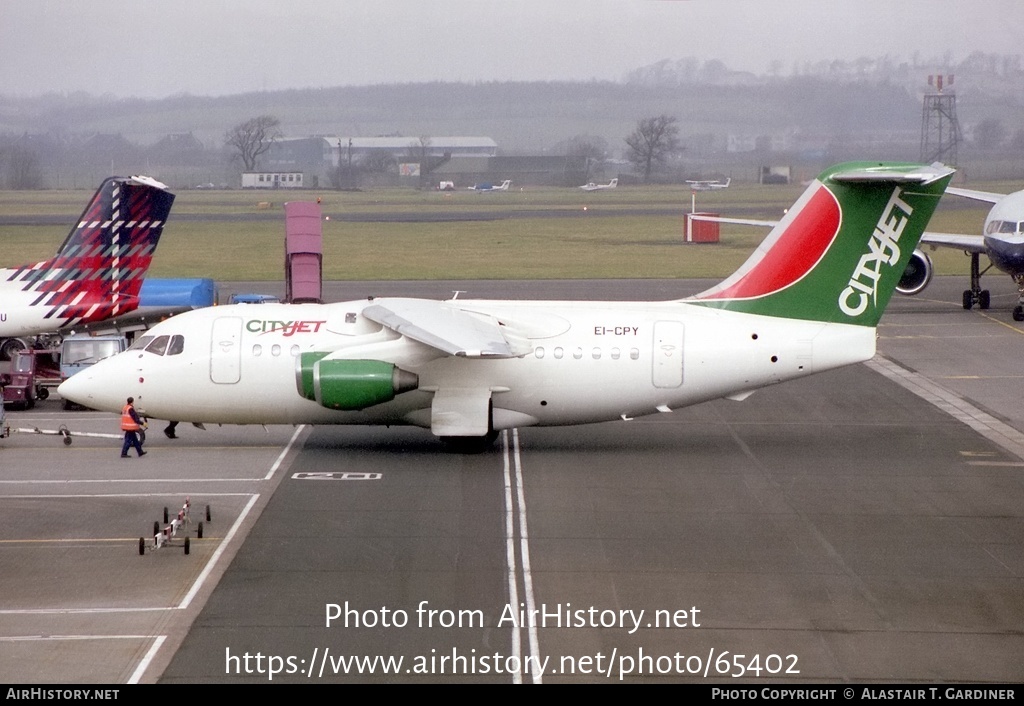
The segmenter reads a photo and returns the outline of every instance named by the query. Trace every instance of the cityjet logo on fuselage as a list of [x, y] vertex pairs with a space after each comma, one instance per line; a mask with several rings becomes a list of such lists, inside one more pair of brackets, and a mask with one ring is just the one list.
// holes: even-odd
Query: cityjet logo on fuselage
[[315, 333], [319, 331], [321, 326], [327, 322], [323, 320], [285, 321], [261, 320], [249, 320], [246, 324], [246, 330], [253, 333], [257, 333], [261, 335], [271, 333], [280, 333], [285, 337], [289, 337], [299, 333]]
[[858, 264], [846, 288], [840, 293], [838, 301], [841, 311], [852, 318], [864, 313], [870, 301], [874, 307], [877, 297], [877, 290], [883, 264], [893, 266], [900, 260], [900, 250], [897, 243], [913, 211], [912, 207], [901, 199], [901, 190], [897, 187], [893, 192], [873, 232], [868, 244], [868, 251], [861, 256]]

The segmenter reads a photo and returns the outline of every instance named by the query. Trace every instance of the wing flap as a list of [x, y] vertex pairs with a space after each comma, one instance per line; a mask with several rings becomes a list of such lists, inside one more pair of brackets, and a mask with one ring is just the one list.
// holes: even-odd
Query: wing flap
[[448, 302], [411, 299], [385, 299], [364, 308], [362, 313], [367, 318], [409, 338], [454, 356], [476, 358], [506, 358], [521, 357], [532, 350], [526, 340], [510, 330], [506, 336], [502, 325], [494, 317], [469, 313]]

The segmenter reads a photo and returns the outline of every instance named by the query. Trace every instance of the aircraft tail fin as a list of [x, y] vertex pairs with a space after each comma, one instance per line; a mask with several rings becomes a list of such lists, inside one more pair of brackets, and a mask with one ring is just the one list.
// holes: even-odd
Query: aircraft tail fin
[[929, 166], [901, 163], [850, 162], [833, 167], [820, 174], [742, 267], [720, 284], [686, 301], [733, 311], [781, 317], [876, 326], [953, 173], [954, 169], [937, 163]]
[[146, 176], [112, 177], [104, 181], [53, 258], [10, 270], [8, 281], [20, 284], [22, 290], [38, 293], [31, 305], [49, 308], [46, 318], [54, 318], [55, 328], [104, 319], [136, 309], [143, 278], [150, 265], [174, 198], [165, 185]]

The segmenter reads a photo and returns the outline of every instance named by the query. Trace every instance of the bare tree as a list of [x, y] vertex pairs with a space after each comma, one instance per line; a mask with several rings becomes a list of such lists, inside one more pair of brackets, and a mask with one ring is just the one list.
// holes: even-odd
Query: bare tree
[[17, 190], [43, 189], [43, 178], [37, 154], [33, 151], [16, 145], [7, 151], [7, 180], [9, 188]]
[[281, 137], [280, 122], [276, 117], [269, 115], [262, 115], [235, 126], [225, 133], [225, 145], [236, 149], [246, 171], [255, 171], [259, 157], [269, 150], [274, 141]]
[[607, 143], [604, 138], [588, 135], [578, 135], [569, 139], [565, 148], [566, 156], [582, 164], [582, 180], [588, 182], [592, 180], [595, 174], [602, 171], [607, 157], [608, 149]]
[[629, 149], [627, 157], [643, 175], [643, 181], [647, 183], [655, 166], [663, 164], [669, 155], [677, 150], [679, 145], [677, 119], [663, 114], [656, 117], [645, 118], [639, 121], [635, 130], [624, 139]]

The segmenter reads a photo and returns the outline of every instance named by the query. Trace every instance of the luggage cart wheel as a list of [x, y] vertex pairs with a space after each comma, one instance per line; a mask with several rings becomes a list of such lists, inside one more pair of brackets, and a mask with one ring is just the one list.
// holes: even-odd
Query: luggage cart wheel
[[169, 516], [168, 507], [165, 506], [163, 509], [163, 521], [166, 525], [167, 524], [169, 520]]
[[139, 537], [138, 550], [140, 556], [145, 555], [145, 541], [143, 537]]
[[187, 536], [184, 541], [184, 554], [189, 556], [190, 552], [190, 540]]
[[199, 522], [198, 524], [197, 531], [197, 538], [202, 539], [203, 537], [203, 531], [204, 529], [203, 522]]
[[211, 510], [210, 505], [206, 505], [205, 512], [205, 518], [207, 522], [211, 521]]

